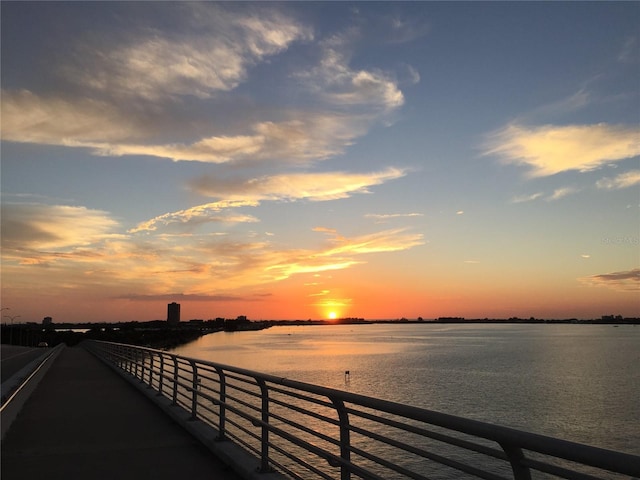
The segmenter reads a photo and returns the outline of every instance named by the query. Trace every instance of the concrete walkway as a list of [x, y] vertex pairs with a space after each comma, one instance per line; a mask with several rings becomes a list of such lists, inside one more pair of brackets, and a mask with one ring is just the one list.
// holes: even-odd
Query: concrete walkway
[[1, 475], [3, 480], [49, 480], [98, 479], [174, 480], [184, 478], [191, 480], [239, 480], [239, 477], [168, 416], [100, 361], [80, 347], [64, 349], [26, 403], [2, 442], [1, 449]]

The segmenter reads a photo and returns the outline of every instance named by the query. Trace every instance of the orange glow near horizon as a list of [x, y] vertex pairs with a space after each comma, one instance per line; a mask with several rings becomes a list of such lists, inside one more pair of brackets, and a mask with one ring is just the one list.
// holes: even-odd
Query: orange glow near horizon
[[334, 311], [332, 311], [328, 313], [328, 318], [332, 320], [336, 319], [337, 317], [337, 313]]

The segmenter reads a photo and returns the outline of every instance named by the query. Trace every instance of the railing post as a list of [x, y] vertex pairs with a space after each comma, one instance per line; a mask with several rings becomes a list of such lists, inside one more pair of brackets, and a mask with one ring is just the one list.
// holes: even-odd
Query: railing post
[[164, 378], [165, 371], [164, 366], [164, 354], [162, 353], [161, 352], [159, 356], [160, 360], [160, 364], [159, 381], [158, 392], [158, 396], [163, 396]]
[[[342, 460], [350, 463], [351, 458], [350, 455], [350, 439], [349, 416], [343, 401], [335, 398], [330, 398], [335, 407], [338, 414], [340, 425], [340, 453]], [[341, 467], [341, 480], [350, 480], [351, 476], [351, 472], [347, 465], [342, 464]]]
[[137, 360], [140, 365], [140, 383], [145, 383], [144, 377], [145, 377], [146, 364], [147, 352], [143, 350], [137, 350]]
[[269, 430], [268, 426], [269, 422], [269, 395], [265, 380], [256, 377], [256, 381], [261, 391], [261, 418], [262, 422], [261, 427], [261, 460], [260, 473], [266, 473], [271, 471], [269, 463]]
[[149, 352], [148, 351], [150, 360], [149, 363], [149, 382], [148, 384], [150, 388], [153, 388], [153, 383], [154, 363], [154, 357], [155, 357], [153, 352]]
[[126, 362], [124, 358], [123, 357], [122, 349], [119, 345], [117, 346], [112, 346], [109, 351], [113, 355], [114, 355], [115, 360], [118, 364], [119, 368], [120, 368], [125, 371], [126, 371]]
[[197, 418], [197, 402], [199, 382], [197, 366], [194, 360], [189, 360], [192, 370], [192, 382], [191, 415], [191, 419], [194, 420]]
[[139, 372], [140, 368], [139, 361], [139, 355], [137, 350], [133, 349], [131, 349], [133, 359], [135, 368], [134, 371], [134, 376], [135, 378], [139, 378]]
[[215, 367], [216, 372], [218, 373], [219, 379], [220, 390], [219, 395], [220, 400], [219, 403], [219, 435], [217, 440], [221, 441], [225, 439], [226, 433], [226, 377], [223, 370], [219, 367]]
[[499, 443], [505, 453], [511, 465], [514, 477], [514, 480], [531, 480], [531, 474], [529, 468], [520, 462], [525, 458], [523, 451], [519, 447], [507, 444]]
[[128, 353], [124, 347], [120, 346], [118, 350], [118, 355], [119, 353], [120, 360], [123, 364], [122, 369], [128, 373], [131, 373], [131, 362]]
[[174, 366], [173, 378], [172, 395], [172, 404], [175, 405], [177, 404], [177, 400], [178, 380], [178, 361], [177, 356], [173, 355], [172, 355]]
[[136, 361], [135, 354], [134, 350], [131, 349], [131, 347], [125, 347], [125, 350], [126, 354], [129, 364], [129, 372], [132, 376], [136, 377], [137, 371], [137, 366]]
[[132, 376], [136, 377], [137, 369], [136, 362], [134, 354], [134, 351], [130, 348], [132, 347], [125, 347], [125, 350], [126, 354], [129, 364], [129, 372]]
[[131, 362], [127, 351], [124, 347], [120, 347], [118, 352], [122, 362], [123, 362], [123, 370], [124, 370], [128, 373], [132, 373], [131, 370]]
[[131, 354], [130, 348], [122, 346], [123, 352], [123, 356], [125, 356], [127, 363], [127, 372], [132, 375], [134, 375], [134, 363], [133, 358]]

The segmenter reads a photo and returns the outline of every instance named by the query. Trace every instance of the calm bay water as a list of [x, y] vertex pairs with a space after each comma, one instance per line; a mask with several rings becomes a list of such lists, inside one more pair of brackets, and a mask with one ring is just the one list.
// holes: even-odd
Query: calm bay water
[[640, 455], [640, 326], [582, 325], [496, 325], [374, 324], [370, 325], [299, 326], [274, 327], [256, 332], [222, 332], [209, 335], [174, 350], [178, 354], [244, 368], [384, 399], [584, 443]]

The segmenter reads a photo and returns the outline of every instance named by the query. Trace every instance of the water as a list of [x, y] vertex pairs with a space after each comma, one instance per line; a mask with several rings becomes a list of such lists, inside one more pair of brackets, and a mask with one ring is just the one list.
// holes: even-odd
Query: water
[[214, 333], [175, 349], [175, 353], [348, 391], [587, 444], [640, 455], [640, 327], [601, 325], [510, 325], [374, 324], [369, 325], [295, 326], [277, 327], [255, 332]]

